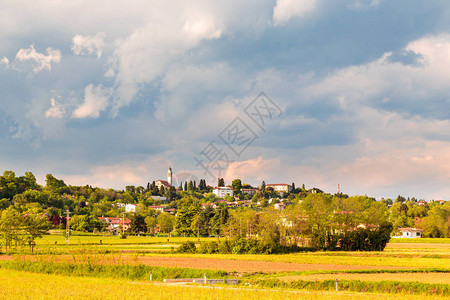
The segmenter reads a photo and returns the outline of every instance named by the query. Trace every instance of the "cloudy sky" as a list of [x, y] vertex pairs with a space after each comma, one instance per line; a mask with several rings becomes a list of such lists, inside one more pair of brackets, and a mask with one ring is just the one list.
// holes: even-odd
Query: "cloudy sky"
[[[18, 1], [0, 0], [2, 9], [0, 13], [0, 165], [2, 170], [14, 170], [18, 176], [31, 170], [42, 184], [49, 172], [71, 184], [121, 188], [127, 185], [145, 185], [149, 180], [164, 179], [169, 164], [180, 178], [190, 173], [214, 183], [199, 161], [215, 176], [224, 176], [227, 183], [236, 177], [252, 184], [283, 182], [320, 188], [328, 192], [336, 192], [339, 183], [343, 192], [350, 194], [365, 194], [379, 198], [401, 195], [427, 199], [450, 199], [450, 3], [445, 0], [415, 1], [355, 0], [153, 1]], [[260, 127], [245, 110], [256, 106], [260, 92], [266, 93], [265, 101], [280, 110], [266, 110], [264, 127]], [[253, 139], [238, 139], [241, 151], [233, 152], [228, 129], [240, 127], [253, 134]]]

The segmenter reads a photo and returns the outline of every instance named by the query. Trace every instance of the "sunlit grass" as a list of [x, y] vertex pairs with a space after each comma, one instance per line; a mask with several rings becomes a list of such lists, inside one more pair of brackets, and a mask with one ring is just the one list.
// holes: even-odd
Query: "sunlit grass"
[[336, 292], [325, 292], [259, 289], [250, 289], [221, 287], [171, 286], [139, 282], [133, 283], [125, 280], [81, 277], [70, 277], [55, 275], [37, 274], [26, 272], [0, 269], [0, 280], [1, 284], [0, 293], [0, 299], [110, 299], [227, 299], [346, 299], [350, 298], [355, 299], [432, 299], [432, 297], [408, 295]]

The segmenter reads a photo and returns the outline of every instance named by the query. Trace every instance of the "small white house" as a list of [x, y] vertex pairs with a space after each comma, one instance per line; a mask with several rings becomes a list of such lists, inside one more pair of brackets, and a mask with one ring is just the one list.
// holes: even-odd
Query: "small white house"
[[400, 235], [394, 236], [394, 238], [421, 238], [423, 230], [415, 228], [398, 228], [398, 231], [402, 234]]
[[136, 212], [136, 209], [137, 205], [135, 204], [126, 204], [125, 207], [125, 212]]

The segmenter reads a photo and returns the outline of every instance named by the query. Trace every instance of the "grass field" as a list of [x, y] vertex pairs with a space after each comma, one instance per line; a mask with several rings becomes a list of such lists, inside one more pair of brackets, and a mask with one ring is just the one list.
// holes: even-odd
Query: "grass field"
[[[188, 240], [198, 242], [198, 238], [172, 237], [140, 237], [130, 236], [123, 240], [116, 236], [82, 235], [72, 236], [68, 245], [62, 234], [46, 236], [38, 241], [35, 254], [26, 253], [11, 255], [0, 255], [0, 280], [1, 284], [0, 297], [19, 299], [24, 295], [19, 293], [22, 284], [15, 286], [14, 282], [22, 276], [30, 279], [22, 289], [29, 289], [35, 299], [40, 297], [31, 287], [36, 281], [38, 291], [42, 291], [43, 298], [49, 298], [64, 290], [65, 280], [72, 282], [74, 287], [80, 286], [79, 290], [74, 290], [71, 298], [119, 298], [122, 292], [120, 287], [126, 286], [128, 298], [142, 297], [140, 293], [154, 297], [175, 298], [224, 299], [259, 298], [263, 295], [269, 299], [298, 299], [323, 298], [330, 299], [355, 298], [372, 299], [381, 297], [365, 291], [381, 291], [384, 298], [408, 297], [416, 299], [412, 294], [417, 294], [420, 299], [433, 294], [448, 296], [450, 289], [450, 239], [393, 239], [383, 252], [328, 252], [324, 251], [271, 255], [183, 254], [173, 252], [181, 243]], [[222, 276], [239, 278], [243, 285], [237, 289], [226, 287], [219, 288], [170, 286], [145, 282], [151, 269], [160, 274], [157, 280], [164, 278], [179, 278], [185, 276], [199, 276], [205, 272]], [[34, 261], [37, 267], [29, 265], [27, 269], [39, 273], [71, 274], [72, 277], [38, 274], [5, 269], [10, 261]], [[343, 283], [340, 293], [332, 292], [336, 278]], [[53, 282], [49, 286], [44, 286], [42, 282], [44, 276]], [[200, 241], [214, 241], [218, 238], [200, 238]], [[255, 290], [247, 290], [247, 284], [260, 288]], [[10, 263], [8, 267], [17, 269], [18, 264]], [[110, 268], [99, 268], [94, 265], [113, 266]], [[88, 268], [77, 268], [76, 264], [86, 266]], [[63, 266], [64, 270], [60, 271], [58, 266]], [[118, 292], [113, 295], [114, 287]], [[348, 291], [360, 291], [355, 294]], [[130, 280], [139, 281], [131, 284]], [[97, 270], [104, 273], [96, 274]], [[18, 292], [18, 297], [12, 296]], [[88, 292], [91, 285], [93, 290]]]
[[285, 290], [259, 289], [218, 287], [188, 286], [167, 285], [137, 282], [132, 282], [125, 280], [82, 277], [71, 277], [55, 275], [40, 274], [18, 271], [0, 269], [0, 280], [1, 284], [0, 299], [102, 299], [212, 299], [305, 299], [393, 299], [431, 299], [433, 297], [408, 295], [362, 293], [305, 291]]

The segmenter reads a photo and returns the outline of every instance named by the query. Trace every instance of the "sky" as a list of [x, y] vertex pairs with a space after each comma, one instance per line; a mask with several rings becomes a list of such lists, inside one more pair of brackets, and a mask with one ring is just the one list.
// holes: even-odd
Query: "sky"
[[292, 183], [335, 193], [339, 187], [346, 194], [394, 198], [398, 195], [427, 199], [450, 199], [450, 2], [435, 0], [350, 0], [148, 1], [61, 1], [22, 1], [0, 0], [0, 170], [13, 170], [18, 177], [31, 170], [43, 185], [48, 172], [70, 184], [122, 189], [127, 185], [144, 186], [150, 181], [166, 178], [167, 168], [171, 166], [178, 182], [187, 178], [205, 178], [209, 184], [216, 185], [217, 177], [223, 177], [228, 185], [235, 177], [255, 186], [261, 183]]

